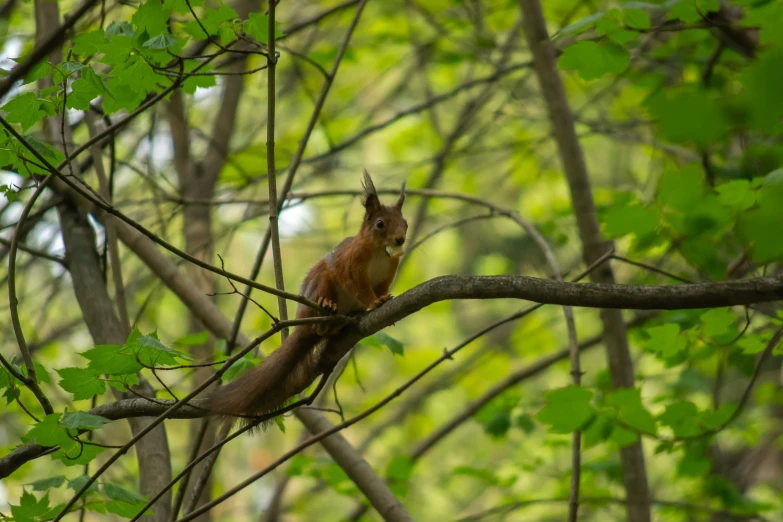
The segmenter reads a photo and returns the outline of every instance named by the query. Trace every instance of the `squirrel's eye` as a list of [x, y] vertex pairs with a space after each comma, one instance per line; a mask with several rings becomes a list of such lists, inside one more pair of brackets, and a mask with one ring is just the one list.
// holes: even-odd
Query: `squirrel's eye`
[[382, 220], [378, 220], [376, 224], [376, 227], [379, 228], [383, 228], [384, 226], [384, 222]]

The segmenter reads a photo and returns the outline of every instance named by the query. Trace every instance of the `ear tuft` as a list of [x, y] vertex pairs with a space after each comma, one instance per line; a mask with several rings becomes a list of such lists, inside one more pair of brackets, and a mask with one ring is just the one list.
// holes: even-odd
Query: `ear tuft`
[[375, 186], [366, 168], [363, 172], [362, 184], [364, 191], [364, 199], [363, 204], [367, 212], [370, 213], [376, 210], [380, 207], [380, 203]]
[[401, 210], [403, 206], [405, 199], [405, 195], [406, 183], [407, 182], [403, 181], [399, 198], [395, 205], [396, 208]]

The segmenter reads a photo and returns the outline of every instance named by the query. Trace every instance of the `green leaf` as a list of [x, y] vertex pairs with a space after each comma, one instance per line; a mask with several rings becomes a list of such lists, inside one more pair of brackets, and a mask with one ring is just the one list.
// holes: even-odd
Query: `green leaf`
[[65, 482], [65, 477], [61, 475], [57, 475], [41, 479], [40, 479], [29, 484], [32, 487], [33, 491], [43, 491], [54, 488], [58, 488], [62, 486]]
[[138, 32], [146, 31], [149, 37], [154, 37], [160, 34], [167, 32], [167, 23], [169, 15], [169, 10], [162, 5], [159, 0], [149, 0], [139, 6], [137, 11], [132, 17], [132, 24], [136, 27]]
[[700, 319], [703, 324], [703, 331], [705, 335], [712, 337], [717, 337], [729, 332], [731, 327], [735, 325], [737, 318], [730, 308], [718, 308], [709, 310], [700, 316]]
[[745, 335], [737, 341], [737, 345], [742, 348], [742, 353], [750, 355], [759, 353], [765, 350], [767, 343], [767, 341], [760, 336], [756, 335]]
[[484, 425], [486, 432], [490, 435], [495, 438], [503, 437], [507, 433], [511, 426], [511, 419], [510, 412], [502, 411], [494, 414]]
[[711, 410], [702, 412], [700, 421], [704, 427], [709, 430], [717, 429], [727, 423], [736, 410], [737, 406], [731, 403], [724, 403], [716, 410]]
[[128, 374], [124, 375], [117, 376], [107, 379], [107, 384], [123, 393], [128, 391], [128, 389], [139, 384], [139, 379], [137, 374]]
[[700, 11], [704, 14], [711, 12], [716, 12], [720, 10], [720, 0], [696, 0], [699, 7]]
[[100, 378], [98, 372], [91, 369], [75, 368], [65, 368], [56, 370], [62, 379], [58, 383], [62, 388], [69, 392], [73, 393], [73, 400], [79, 400], [89, 399], [94, 396], [103, 394], [106, 390], [105, 382]]
[[[114, 500], [106, 503], [105, 506], [107, 512], [117, 515], [120, 517], [128, 519], [134, 517], [147, 502], [139, 502], [132, 504], [120, 501]], [[145, 513], [150, 513], [153, 511], [149, 508]]]
[[778, 208], [768, 205], [762, 205], [758, 208], [752, 209], [738, 219], [738, 228], [745, 241], [750, 244], [752, 259], [760, 264], [766, 264], [783, 258], [783, 241], [780, 241], [780, 232], [783, 228], [783, 215]]
[[387, 334], [381, 331], [376, 333], [373, 337], [374, 337], [382, 344], [388, 348], [393, 354], [397, 355], [404, 356], [404, 346], [401, 342]]
[[107, 83], [107, 86], [110, 86], [115, 96], [114, 99], [108, 98], [103, 100], [103, 109], [106, 114], [112, 114], [124, 109], [130, 113], [137, 108], [145, 98], [145, 94], [137, 92], [117, 78], [110, 78]]
[[686, 348], [687, 342], [686, 338], [680, 334], [680, 326], [675, 323], [668, 323], [663, 325], [648, 328], [644, 331], [649, 335], [649, 339], [646, 344], [647, 348], [661, 356], [662, 358], [667, 359], [677, 355]]
[[653, 233], [657, 228], [659, 221], [659, 217], [657, 211], [651, 207], [635, 205], [619, 205], [611, 207], [601, 214], [601, 220], [604, 226], [604, 230], [607, 236], [614, 238], [621, 237], [629, 234], [633, 234], [639, 238], [647, 236]]
[[511, 426], [511, 413], [520, 401], [520, 395], [515, 392], [506, 392], [491, 401], [480, 409], [475, 415], [476, 420], [482, 424], [485, 430], [491, 437], [496, 438], [502, 437], [507, 433]]
[[586, 449], [593, 447], [607, 440], [610, 436], [616, 423], [614, 419], [609, 416], [602, 414], [598, 414], [592, 422], [584, 429], [583, 434], [584, 445]]
[[581, 429], [594, 417], [595, 411], [590, 404], [593, 394], [590, 390], [577, 386], [572, 385], [567, 387], [545, 393], [546, 406], [535, 415], [540, 422], [550, 425], [551, 431], [558, 433], [569, 433]]
[[646, 30], [651, 28], [650, 16], [647, 12], [641, 9], [625, 9], [623, 12], [623, 20], [626, 26], [636, 29]]
[[[133, 37], [117, 34], [110, 39], [102, 48], [103, 55], [99, 60], [101, 63], [112, 66], [120, 66], [125, 64], [134, 48]], [[112, 71], [113, 76], [118, 71]]]
[[140, 502], [146, 502], [146, 498], [135, 492], [113, 483], [104, 483], [103, 488], [105, 493], [110, 499], [132, 504]]
[[636, 442], [638, 435], [637, 433], [626, 429], [619, 425], [615, 424], [612, 429], [608, 439], [621, 447], [626, 447]]
[[607, 33], [608, 38], [615, 43], [622, 46], [638, 38], [639, 33], [634, 31], [622, 29], [618, 29]]
[[50, 74], [51, 68], [51, 64], [46, 61], [42, 61], [31, 67], [31, 68], [25, 76], [23, 80], [23, 85], [31, 83], [43, 78]]
[[181, 337], [173, 342], [176, 344], [188, 346], [199, 346], [204, 344], [209, 340], [209, 335], [207, 331], [201, 331], [203, 332], [189, 334]]
[[641, 399], [641, 391], [637, 388], [624, 388], [610, 393], [606, 398], [606, 403], [617, 408], [618, 417], [621, 422], [633, 429], [652, 435], [656, 435], [657, 431], [655, 420], [648, 410], [643, 405]]
[[110, 419], [81, 411], [75, 412], [66, 412], [60, 421], [61, 425], [67, 428], [76, 429], [95, 429], [100, 427], [107, 423], [111, 422]]
[[596, 35], [607, 35], [610, 40], [622, 46], [638, 38], [639, 34], [638, 32], [626, 29], [625, 26], [620, 24], [620, 12], [616, 9], [611, 9], [605, 14], [607, 15], [596, 22]]
[[308, 469], [312, 467], [316, 460], [314, 457], [305, 455], [297, 454], [290, 460], [288, 468], [286, 471], [287, 475], [292, 477], [304, 475]]
[[134, 330], [129, 337], [126, 343], [120, 351], [120, 353], [126, 354], [138, 359], [144, 366], [154, 367], [164, 365], [175, 365], [179, 364], [176, 358], [187, 360], [193, 360], [190, 356], [186, 354], [170, 348], [161, 343], [154, 332], [150, 335], [141, 335], [138, 330]]
[[66, 101], [67, 108], [81, 110], [88, 110], [91, 102], [102, 94], [101, 92], [94, 87], [91, 82], [83, 78], [79, 78], [72, 83], [72, 91], [68, 95]]
[[[211, 72], [212, 68], [213, 67], [207, 66], [200, 68], [198, 75], [188, 77], [183, 83], [181, 89], [188, 94], [194, 94], [197, 88], [208, 88], [216, 85], [216, 77], [212, 75], [201, 74]], [[185, 68], [187, 72], [191, 71], [196, 66], [196, 62], [190, 62]]]
[[7, 112], [6, 120], [13, 123], [19, 123], [25, 131], [38, 121], [48, 114], [42, 107], [42, 101], [38, 99], [33, 92], [23, 94], [12, 99], [2, 107], [0, 109]]
[[57, 68], [65, 75], [70, 75], [71, 73], [80, 71], [86, 67], [85, 65], [79, 62], [71, 61], [67, 61], [63, 63]]
[[753, 206], [756, 200], [756, 192], [751, 190], [749, 180], [740, 179], [727, 182], [716, 187], [716, 189], [719, 194], [718, 201], [722, 204], [736, 210], [745, 210]]
[[23, 491], [21, 497], [19, 506], [15, 506], [11, 505], [11, 512], [16, 522], [24, 522], [38, 520], [49, 510], [49, 503], [48, 492], [39, 502], [33, 494]]
[[115, 36], [126, 36], [131, 38], [135, 36], [135, 32], [131, 24], [127, 22], [123, 21], [119, 22], [113, 20], [106, 29], [105, 32], [106, 37], [111, 38]]
[[[222, 377], [223, 382], [229, 382], [234, 380], [261, 362], [260, 358], [254, 358], [250, 352], [233, 363], [225, 372]], [[229, 357], [223, 356], [218, 359], [221, 363]]]
[[404, 345], [399, 341], [383, 332], [378, 332], [375, 334], [367, 337], [361, 340], [359, 344], [376, 348], [381, 348], [385, 346], [394, 354], [404, 356]]
[[[0, 185], [0, 193], [4, 194], [8, 202], [10, 203], [18, 199], [18, 193], [12, 186], [8, 185]], [[1, 162], [6, 165], [10, 160], [11, 159]], [[0, 384], [0, 387], [2, 387], [2, 384]]]
[[778, 168], [768, 173], [763, 179], [762, 184], [765, 186], [777, 184], [783, 184], [783, 168]]
[[669, 11], [667, 14], [667, 20], [680, 20], [683, 22], [688, 24], [697, 22], [701, 20], [701, 15], [694, 0], [679, 0]]
[[520, 429], [527, 434], [529, 434], [533, 432], [535, 428], [535, 425], [532, 417], [528, 414], [522, 414], [517, 416], [514, 420], [514, 425]]
[[95, 90], [102, 94], [107, 94], [112, 97], [111, 93], [108, 89], [103, 82], [102, 78], [90, 67], [85, 67], [81, 72], [81, 77], [91, 85], [92, 85]]
[[[245, 23], [244, 28], [245, 32], [250, 35], [256, 40], [264, 44], [268, 44], [268, 16], [261, 13], [250, 12], [248, 21]], [[275, 40], [285, 35], [278, 28], [279, 24], [276, 20], [274, 28]]]
[[690, 164], [677, 170], [667, 170], [660, 178], [657, 188], [656, 200], [659, 204], [671, 207], [686, 213], [692, 210], [702, 199], [705, 188], [703, 171], [697, 164]]
[[577, 34], [581, 32], [595, 24], [595, 22], [606, 15], [602, 12], [596, 12], [581, 19], [561, 29], [552, 37], [555, 38], [570, 34]]
[[[76, 492], [80, 491], [88, 481], [90, 477], [86, 475], [82, 475], [70, 480], [69, 479], [67, 488], [72, 490]], [[98, 484], [94, 482], [88, 487], [88, 492], [98, 491]]]
[[37, 378], [39, 382], [48, 383], [52, 383], [48, 371], [39, 363], [34, 361], [34, 367]]
[[[62, 162], [65, 158], [61, 152], [50, 145], [43, 142], [31, 134], [25, 134], [23, 137], [28, 144], [40, 154], [52, 163], [56, 164]], [[14, 142], [19, 144], [20, 148], [26, 152], [26, 148], [21, 143], [14, 140]]]
[[717, 102], [705, 92], [676, 92], [672, 94], [664, 94], [651, 98], [648, 104], [654, 117], [658, 120], [658, 126], [663, 137], [670, 142], [692, 142], [700, 146], [706, 146], [716, 141], [729, 130], [729, 123]]
[[599, 78], [607, 74], [619, 74], [625, 70], [629, 62], [629, 55], [627, 51], [613, 42], [606, 42], [598, 43], [590, 41], [582, 41], [566, 47], [558, 62], [561, 68], [576, 70], [578, 75], [585, 80], [591, 80]]
[[[140, 55], [134, 55], [113, 70], [112, 74], [117, 81], [125, 84], [134, 92], [144, 96], [157, 89], [157, 81], [163, 78], [154, 72], [150, 65]], [[113, 91], [120, 101], [121, 95], [116, 88]]]
[[73, 38], [73, 53], [80, 55], [93, 55], [99, 53], [101, 49], [106, 42], [107, 41], [103, 31], [99, 30], [96, 30], [80, 34], [79, 34]]
[[698, 409], [691, 401], [678, 401], [667, 405], [664, 413], [660, 415], [659, 419], [662, 424], [670, 426], [677, 437], [689, 437], [698, 435], [702, 432], [698, 427], [696, 420], [698, 416]]
[[[183, 27], [184, 31], [190, 35], [196, 40], [200, 40], [205, 39], [209, 36], [217, 36], [222, 23], [231, 20], [238, 18], [236, 12], [230, 7], [221, 2], [218, 9], [206, 8], [203, 15], [199, 19], [201, 26], [197, 20], [190, 21]], [[206, 30], [208, 35], [203, 32]]]
[[175, 37], [169, 33], [165, 33], [147, 40], [143, 45], [143, 47], [147, 47], [153, 49], [159, 50], [162, 49], [166, 49], [174, 45], [177, 41]]
[[404, 456], [396, 456], [388, 464], [386, 472], [386, 476], [391, 479], [404, 482], [411, 479], [415, 462], [410, 457]]
[[711, 461], [706, 455], [704, 442], [697, 442], [695, 443], [687, 443], [685, 446], [685, 455], [680, 461], [677, 467], [677, 474], [686, 477], [703, 477], [707, 475], [711, 468]]
[[84, 444], [78, 445], [66, 451], [62, 449], [52, 454], [52, 458], [61, 461], [63, 465], [70, 467], [71, 466], [82, 466], [91, 462], [101, 453], [106, 449], [99, 446]]
[[144, 367], [136, 361], [133, 356], [126, 353], [122, 353], [117, 345], [99, 345], [92, 349], [79, 354], [90, 361], [88, 368], [100, 374], [121, 375], [133, 374], [141, 370]]
[[73, 447], [76, 443], [68, 435], [67, 430], [58, 423], [62, 414], [57, 413], [53, 413], [48, 415], [40, 422], [34, 425], [26, 434], [22, 436], [22, 440], [26, 442], [33, 441], [42, 446], [62, 446], [68, 448]]

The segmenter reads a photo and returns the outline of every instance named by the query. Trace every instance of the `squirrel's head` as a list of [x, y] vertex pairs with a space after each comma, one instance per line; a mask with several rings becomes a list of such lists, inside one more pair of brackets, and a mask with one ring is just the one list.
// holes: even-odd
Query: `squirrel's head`
[[402, 214], [402, 209], [405, 198], [405, 183], [403, 182], [400, 195], [395, 205], [391, 206], [386, 206], [381, 203], [369, 173], [364, 169], [363, 178], [365, 216], [362, 224], [361, 235], [370, 240], [375, 248], [382, 249], [391, 257], [401, 257], [404, 251], [403, 245], [405, 241], [408, 225]]

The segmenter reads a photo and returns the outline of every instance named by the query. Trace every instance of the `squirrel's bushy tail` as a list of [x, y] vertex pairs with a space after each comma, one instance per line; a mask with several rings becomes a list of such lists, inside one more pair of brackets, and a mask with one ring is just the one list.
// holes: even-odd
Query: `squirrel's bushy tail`
[[252, 417], [272, 412], [283, 406], [288, 399], [306, 389], [316, 376], [317, 356], [316, 347], [324, 339], [315, 333], [314, 328], [300, 326], [289, 335], [281, 346], [267, 357], [257, 366], [248, 371], [236, 380], [219, 387], [209, 396], [209, 409], [224, 421], [233, 423], [238, 416], [245, 426], [255, 421]]

